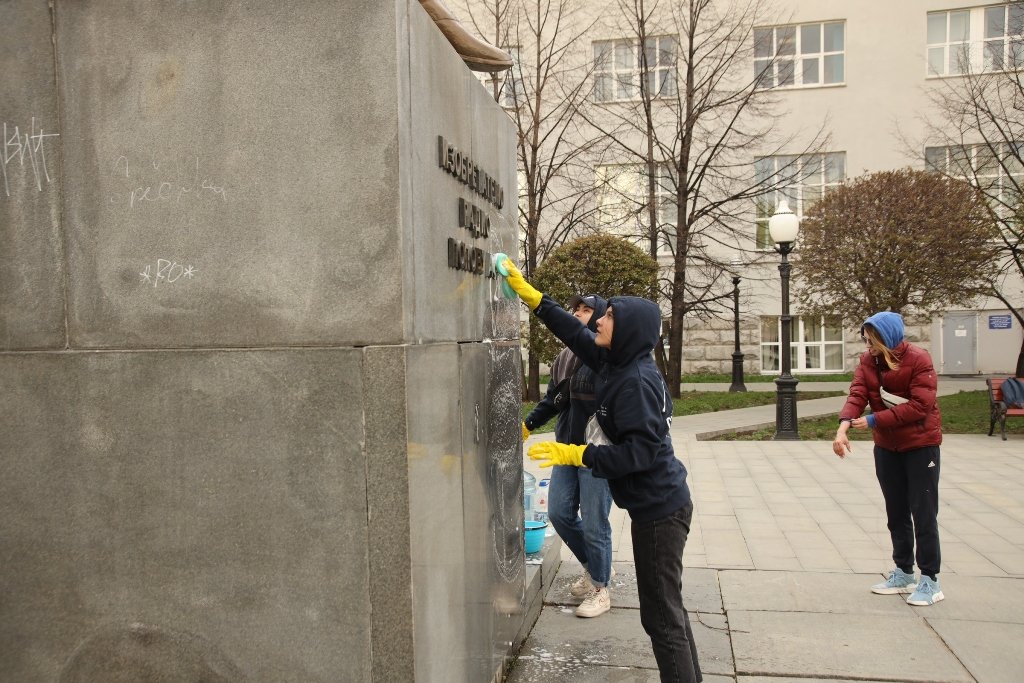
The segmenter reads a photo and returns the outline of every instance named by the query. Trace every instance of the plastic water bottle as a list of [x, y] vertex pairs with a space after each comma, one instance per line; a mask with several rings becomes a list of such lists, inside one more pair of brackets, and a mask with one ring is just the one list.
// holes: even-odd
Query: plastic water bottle
[[535, 504], [535, 520], [543, 522], [548, 522], [548, 498], [550, 487], [550, 479], [546, 478], [540, 481], [537, 485], [537, 494]]
[[535, 518], [536, 490], [536, 477], [528, 472], [524, 471], [523, 475], [524, 481], [523, 493], [524, 515], [524, 520], [532, 522]]

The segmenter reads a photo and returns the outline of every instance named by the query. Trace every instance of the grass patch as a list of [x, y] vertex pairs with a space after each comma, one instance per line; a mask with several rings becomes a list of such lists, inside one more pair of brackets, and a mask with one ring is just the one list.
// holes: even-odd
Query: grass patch
[[[683, 416], [764, 405], [775, 404], [775, 392], [739, 392], [733, 393], [717, 391], [691, 391], [682, 393], [681, 399], [673, 399], [673, 416]], [[798, 392], [798, 400], [803, 400], [846, 395], [841, 391], [813, 392]], [[537, 428], [533, 434], [553, 432], [556, 419], [552, 418], [548, 423]], [[524, 420], [536, 403], [523, 403], [522, 414]]]
[[[682, 416], [766, 405], [775, 405], [777, 395], [773, 392], [724, 392], [690, 391], [682, 393], [681, 399], [673, 399], [674, 406], [673, 416]], [[847, 395], [845, 391], [809, 391], [797, 393], [798, 401], [829, 397]]]
[[[682, 383], [732, 383], [732, 375], [719, 373], [695, 373], [682, 375]], [[801, 382], [851, 382], [853, 377], [852, 373], [800, 375], [793, 376]], [[744, 383], [772, 383], [778, 375], [744, 374]]]
[[[681, 378], [682, 383], [721, 383], [732, 384], [732, 374], [712, 373], [683, 374]], [[852, 373], [834, 374], [794, 375], [795, 378], [802, 382], [851, 382], [853, 377]], [[744, 374], [744, 383], [772, 383], [778, 375], [764, 375]], [[539, 381], [541, 385], [547, 384], [551, 377], [547, 374], [542, 374]]]
[[[937, 400], [942, 416], [944, 434], [987, 434], [989, 429], [989, 411], [988, 390], [960, 392], [946, 396], [940, 396]], [[802, 440], [819, 440], [830, 441], [834, 438], [837, 426], [837, 416], [802, 419], [798, 421], [798, 431]], [[771, 440], [776, 432], [773, 426], [752, 432], [728, 434], [717, 437], [712, 440]], [[1024, 419], [1008, 419], [1007, 424], [1007, 434], [1024, 434]], [[847, 433], [851, 441], [871, 441], [871, 430], [851, 430]]]

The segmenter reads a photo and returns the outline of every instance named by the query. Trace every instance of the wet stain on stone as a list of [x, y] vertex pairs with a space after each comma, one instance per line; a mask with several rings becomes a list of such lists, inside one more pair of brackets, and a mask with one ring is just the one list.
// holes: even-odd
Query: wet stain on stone
[[147, 112], [156, 113], [164, 109], [175, 100], [181, 83], [182, 75], [181, 66], [177, 59], [172, 57], [164, 60], [156, 67], [155, 74], [144, 82], [143, 102], [144, 108]]
[[217, 646], [199, 635], [140, 623], [105, 626], [84, 640], [71, 655], [64, 666], [59, 679], [59, 683], [137, 683], [141, 681], [158, 681], [169, 683], [243, 683], [246, 679], [243, 673]]

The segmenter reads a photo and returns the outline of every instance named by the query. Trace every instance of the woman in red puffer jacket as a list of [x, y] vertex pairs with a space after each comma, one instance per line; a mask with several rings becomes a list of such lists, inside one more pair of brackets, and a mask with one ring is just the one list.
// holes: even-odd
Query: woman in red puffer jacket
[[[870, 316], [860, 330], [867, 348], [855, 370], [847, 401], [840, 413], [840, 423], [833, 445], [834, 452], [841, 458], [853, 451], [846, 432], [851, 428], [872, 429], [876, 473], [885, 501], [895, 566], [886, 580], [870, 589], [877, 594], [911, 593], [907, 603], [925, 607], [945, 598], [938, 581], [940, 554], [937, 518], [941, 433], [941, 416], [936, 401], [937, 379], [930, 356], [926, 351], [905, 341], [903, 320], [897, 313], [883, 312]], [[914, 578], [914, 557], [921, 571], [920, 581]], [[861, 417], [866, 407], [872, 408], [869, 415]]]

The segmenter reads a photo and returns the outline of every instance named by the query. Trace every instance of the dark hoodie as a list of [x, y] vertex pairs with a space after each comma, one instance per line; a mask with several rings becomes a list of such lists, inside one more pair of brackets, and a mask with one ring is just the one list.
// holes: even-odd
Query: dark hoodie
[[587, 445], [582, 461], [596, 476], [608, 479], [615, 504], [628, 511], [635, 522], [643, 523], [670, 515], [691, 501], [684, 464], [675, 457], [669, 433], [673, 404], [661, 375], [651, 356], [661, 331], [661, 313], [656, 303], [637, 297], [614, 297], [607, 302], [615, 313], [611, 349], [596, 347], [594, 333], [545, 295], [535, 312], [548, 328], [571, 349], [584, 364], [597, 371], [600, 380], [597, 391], [597, 421], [611, 445]]
[[[597, 408], [596, 397], [597, 374], [577, 359], [568, 346], [559, 352], [551, 367], [551, 374], [546, 394], [530, 413], [524, 421], [527, 428], [532, 431], [557, 415], [555, 433], [558, 443], [583, 444], [586, 424]], [[588, 330], [596, 331], [596, 321], [606, 313], [607, 301], [595, 295], [587, 295], [583, 302], [595, 311], [587, 325]], [[553, 405], [558, 383], [571, 375], [569, 401], [566, 407], [560, 411]]]

